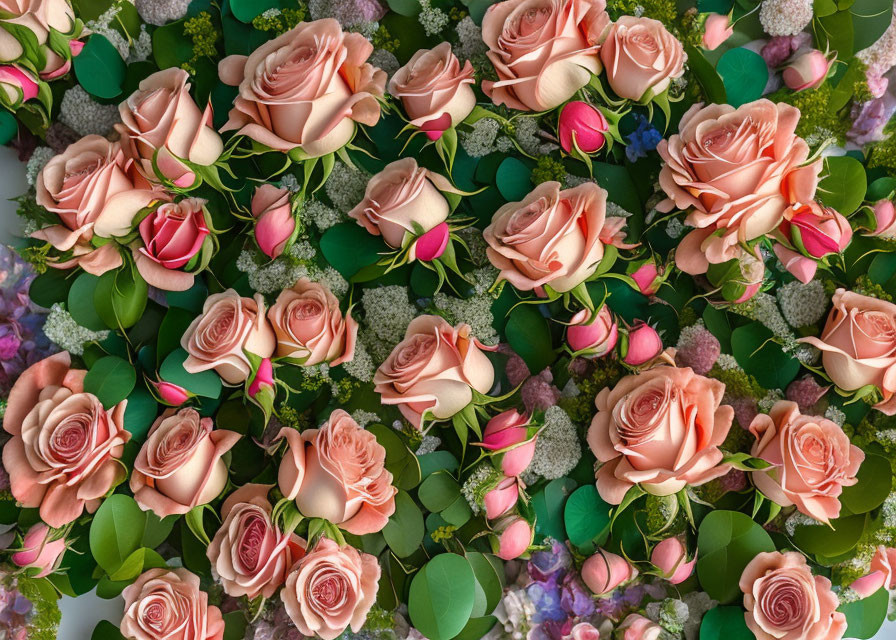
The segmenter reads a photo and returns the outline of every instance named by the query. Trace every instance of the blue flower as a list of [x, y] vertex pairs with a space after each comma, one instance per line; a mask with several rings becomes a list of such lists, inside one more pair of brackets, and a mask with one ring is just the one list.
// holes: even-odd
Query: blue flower
[[634, 162], [639, 159], [647, 156], [647, 153], [654, 150], [662, 138], [660, 132], [641, 114], [633, 114], [633, 117], [637, 123], [637, 128], [625, 138], [630, 142], [626, 148], [626, 156], [630, 162]]

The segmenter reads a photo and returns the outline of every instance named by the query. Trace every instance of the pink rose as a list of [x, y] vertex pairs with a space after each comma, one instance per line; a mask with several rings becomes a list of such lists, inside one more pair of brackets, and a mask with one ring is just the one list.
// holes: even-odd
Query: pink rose
[[663, 540], [653, 548], [650, 558], [651, 563], [661, 571], [663, 576], [672, 584], [678, 584], [686, 580], [693, 573], [696, 563], [696, 558], [688, 562], [687, 549], [677, 537], [670, 537]]
[[413, 158], [403, 158], [388, 165], [368, 181], [364, 199], [347, 214], [353, 218], [371, 234], [382, 236], [387, 245], [395, 249], [406, 247], [406, 240], [435, 228], [446, 220], [450, 213], [449, 203], [441, 191], [455, 191], [445, 178], [419, 166]]
[[676, 251], [676, 262], [679, 268], [690, 274], [705, 273], [710, 263], [723, 263], [737, 256], [740, 244], [765, 235], [778, 227], [790, 202], [807, 202], [813, 199], [822, 163], [820, 159], [803, 167], [809, 155], [808, 145], [794, 133], [800, 114], [796, 107], [763, 99], [735, 108], [728, 105], [694, 105], [681, 118], [679, 133], [659, 142], [657, 149], [665, 162], [658, 181], [669, 198], [659, 205], [664, 212], [676, 207], [689, 212], [686, 223], [697, 228], [686, 236]]
[[780, 226], [781, 234], [800, 251], [813, 258], [821, 258], [832, 253], [841, 253], [850, 243], [852, 236], [852, 230], [848, 220], [836, 210], [821, 205], [814, 201], [805, 205], [799, 204], [793, 205], [785, 211], [784, 219]]
[[855, 580], [849, 587], [862, 598], [866, 598], [883, 588], [891, 589], [896, 588], [896, 573], [892, 570], [896, 565], [896, 549], [878, 546], [871, 560], [869, 573]]
[[281, 532], [271, 519], [272, 507], [266, 495], [273, 485], [247, 484], [228, 496], [221, 508], [223, 521], [206, 552], [217, 580], [221, 582], [225, 592], [232, 597], [246, 596], [251, 600], [259, 596], [270, 598], [285, 581], [288, 572], [305, 553], [305, 541], [294, 534]]
[[602, 357], [608, 355], [614, 348], [618, 340], [618, 326], [612, 313], [607, 305], [603, 305], [598, 312], [596, 318], [591, 322], [591, 313], [586, 309], [582, 309], [573, 316], [567, 329], [567, 341], [574, 353], [590, 357]]
[[185, 408], [176, 412], [170, 408], [156, 419], [135, 461], [130, 480], [130, 488], [141, 510], [150, 510], [160, 517], [186, 513], [196, 506], [209, 503], [221, 493], [227, 482], [228, 470], [222, 456], [233, 447], [241, 436], [233, 431], [214, 429], [212, 418], [201, 418], [195, 409]]
[[47, 525], [42, 523], [38, 523], [31, 526], [23, 538], [22, 549], [12, 554], [11, 559], [15, 565], [32, 571], [35, 578], [41, 578], [47, 576], [56, 571], [66, 550], [66, 540], [64, 536], [53, 533]]
[[490, 5], [482, 21], [482, 37], [489, 50], [487, 54], [497, 73], [498, 81], [483, 80], [482, 89], [496, 104], [523, 111], [543, 111], [555, 108], [569, 99], [602, 70], [598, 54], [599, 42], [610, 21], [604, 0], [506, 0]]
[[130, 640], [223, 640], [225, 625], [219, 608], [208, 604], [208, 595], [200, 589], [200, 578], [184, 568], [172, 569], [159, 568], [147, 571], [140, 575], [134, 583], [125, 588], [122, 594], [124, 601], [124, 612], [120, 627], [121, 634]]
[[711, 13], [706, 19], [704, 26], [704, 33], [702, 39], [703, 46], [708, 50], [714, 50], [733, 35], [733, 28], [729, 23], [729, 16], [715, 13]]
[[646, 296], [652, 296], [659, 290], [660, 286], [664, 279], [662, 270], [651, 260], [644, 263], [631, 274], [632, 279], [636, 282], [639, 291]]
[[363, 429], [344, 410], [336, 409], [320, 429], [307, 429], [300, 433], [293, 428], [282, 428], [279, 436], [286, 439], [287, 449], [280, 464], [278, 475], [278, 486], [285, 497], [296, 502], [296, 506], [305, 517], [326, 519], [356, 536], [381, 531], [395, 510], [394, 497], [397, 491], [392, 484], [392, 475], [385, 467], [386, 450], [376, 440], [373, 434]]
[[648, 18], [622, 15], [611, 27], [601, 46], [600, 53], [609, 85], [618, 96], [636, 101], [646, 101], [664, 92], [669, 86], [672, 79], [683, 75], [685, 56], [683, 46], [665, 27], [662, 22]]
[[232, 55], [220, 61], [218, 70], [220, 79], [226, 84], [239, 87], [239, 92], [222, 131], [234, 130], [270, 148], [286, 152], [299, 146], [305, 157], [319, 157], [339, 150], [353, 138], [357, 123], [373, 127], [381, 116], [378, 97], [382, 96], [386, 80], [386, 73], [366, 62], [374, 48], [360, 33], [343, 33], [340, 23], [333, 19], [323, 19], [300, 23], [290, 31], [261, 45], [249, 56]]
[[880, 200], [872, 205], [872, 211], [875, 223], [874, 229], [868, 234], [885, 238], [896, 238], [896, 208], [892, 202], [888, 200]]
[[601, 111], [597, 108], [587, 103], [580, 101], [573, 101], [566, 104], [561, 110], [558, 122], [558, 137], [562, 148], [568, 153], [572, 153], [574, 147], [587, 154], [593, 153], [601, 149], [605, 145], [606, 139], [605, 135], [609, 129], [609, 123]]
[[754, 483], [764, 495], [781, 506], [795, 505], [800, 512], [827, 524], [830, 520], [839, 516], [841, 506], [838, 498], [844, 486], [856, 485], [856, 474], [865, 456], [862, 450], [851, 444], [848, 437], [837, 424], [823, 417], [801, 415], [797, 403], [782, 400], [777, 402], [768, 414], [758, 414], [748, 428], [756, 439], [750, 454], [772, 464], [769, 468], [752, 472]]
[[420, 430], [425, 415], [440, 420], [451, 418], [473, 400], [473, 390], [481, 394], [487, 394], [494, 382], [494, 369], [483, 351], [494, 350], [480, 343], [472, 334], [469, 325], [463, 324], [453, 327], [440, 316], [425, 315], [415, 318], [409, 325], [403, 341], [396, 346], [374, 375], [375, 391], [381, 395], [381, 403], [388, 405], [396, 405], [409, 422]]
[[663, 350], [663, 342], [655, 328], [638, 319], [628, 332], [628, 340], [623, 361], [627, 364], [633, 366], [640, 366], [656, 358]]
[[23, 103], [38, 96], [39, 89], [38, 80], [21, 68], [15, 65], [2, 65], [0, 69], [0, 90], [2, 90], [2, 102], [7, 106], [13, 109], [20, 107]]
[[569, 633], [563, 636], [563, 640], [601, 640], [601, 635], [600, 630], [596, 628], [591, 624], [587, 622], [579, 622], [570, 629]]
[[830, 60], [823, 52], [813, 49], [800, 55], [783, 70], [782, 75], [785, 85], [795, 91], [817, 88], [826, 78], [836, 58], [832, 56]]
[[296, 222], [293, 215], [290, 192], [286, 189], [276, 187], [270, 184], [264, 184], [256, 188], [251, 203], [251, 212], [255, 219], [254, 236], [259, 247], [265, 255], [273, 259], [281, 255], [295, 234]]
[[408, 260], [411, 261], [417, 259], [423, 262], [430, 262], [440, 257], [446, 250], [450, 241], [451, 230], [447, 222], [443, 222], [419, 236], [410, 248], [408, 252]]
[[514, 477], [502, 477], [493, 488], [486, 492], [483, 498], [483, 505], [485, 509], [485, 515], [488, 520], [493, 520], [508, 513], [516, 504], [519, 498], [519, 481]]
[[840, 602], [831, 589], [831, 580], [821, 576], [813, 576], [804, 556], [798, 552], [764, 552], [758, 554], [745, 568], [740, 579], [740, 588], [744, 595], [745, 616], [746, 624], [759, 640], [838, 640], [843, 637], [847, 626], [845, 615], [836, 610]]
[[799, 340], [814, 346], [822, 351], [822, 361], [825, 372], [839, 388], [849, 391], [857, 390], [867, 385], [876, 385], [884, 398], [874, 407], [888, 415], [896, 414], [896, 339], [896, 304], [839, 289], [832, 298], [832, 308], [820, 337], [807, 337]]
[[642, 616], [637, 614], [629, 614], [618, 628], [618, 630], [623, 631], [622, 640], [658, 640], [662, 634], [663, 630], [661, 626]]
[[338, 300], [326, 286], [301, 278], [292, 288], [283, 290], [267, 314], [277, 339], [276, 356], [307, 366], [328, 362], [333, 366], [352, 361], [359, 326], [348, 310], [343, 317]]
[[61, 352], [38, 362], [25, 370], [12, 387], [3, 419], [3, 428], [13, 436], [2, 449], [3, 465], [9, 475], [10, 491], [19, 503], [28, 508], [39, 508], [41, 519], [52, 528], [59, 528], [77, 519], [83, 511], [94, 512], [105, 495], [125, 478], [126, 472], [119, 460], [130, 435], [123, 427], [126, 399], [107, 411], [94, 395], [84, 392], [83, 382], [86, 371], [70, 369], [71, 360], [68, 352]]
[[193, 166], [211, 166], [217, 161], [223, 150], [223, 142], [213, 126], [210, 102], [202, 112], [189, 93], [189, 74], [181, 68], [167, 68], [152, 74], [141, 81], [137, 90], [118, 106], [122, 122], [114, 126], [121, 136], [122, 148], [126, 156], [133, 161], [144, 178], [151, 182], [168, 181], [178, 187], [187, 188], [197, 185], [198, 179]]
[[620, 556], [599, 548], [596, 553], [584, 561], [581, 570], [581, 578], [589, 589], [596, 595], [601, 596], [609, 593], [625, 583], [629, 582], [638, 576], [638, 570]]
[[334, 540], [322, 537], [311, 552], [304, 556], [289, 575], [280, 596], [287, 613], [303, 636], [318, 636], [324, 640], [333, 640], [350, 627], [355, 634], [360, 631], [376, 598], [381, 570], [375, 557], [358, 551], [349, 545], [340, 547]]
[[142, 277], [151, 285], [166, 291], [185, 291], [194, 284], [194, 274], [180, 270], [191, 265], [191, 261], [200, 251], [210, 233], [205, 216], [206, 200], [198, 198], [186, 198], [176, 202], [163, 203], [141, 221], [138, 227], [144, 245], [134, 252], [136, 265]]
[[389, 92], [401, 101], [412, 125], [425, 131], [429, 139], [438, 139], [445, 130], [456, 126], [471, 113], [476, 104], [476, 98], [473, 89], [473, 66], [468, 60], [462, 68], [449, 43], [443, 42], [431, 50], [423, 49], [417, 51], [406, 65], [397, 70], [389, 81]]
[[524, 554], [532, 543], [534, 536], [534, 531], [530, 524], [523, 518], [517, 515], [506, 515], [493, 524], [494, 534], [491, 545], [495, 554], [500, 558], [507, 561], [517, 558]]
[[246, 351], [263, 358], [269, 357], [274, 353], [276, 338], [273, 330], [266, 319], [263, 297], [259, 294], [252, 298], [241, 297], [236, 291], [230, 289], [222, 293], [209, 295], [203, 307], [203, 313], [193, 321], [181, 339], [181, 346], [190, 354], [184, 363], [184, 368], [191, 373], [214, 369], [226, 383], [234, 385], [242, 383], [250, 376], [251, 366]]
[[722, 463], [723, 454], [718, 448], [726, 438], [734, 416], [734, 410], [728, 405], [720, 405], [725, 387], [724, 383], [694, 374], [691, 369], [661, 365], [621, 379], [613, 389], [605, 388], [596, 397], [597, 413], [593, 419], [586, 438], [590, 448], [602, 464], [597, 473], [597, 488], [602, 498], [612, 504], [620, 504], [625, 494], [634, 484], [638, 484], [649, 493], [660, 496], [676, 493], [688, 485], [698, 485], [723, 475], [730, 469]]
[[604, 254], [604, 244], [618, 244], [612, 236], [617, 219], [605, 217], [607, 192], [595, 183], [588, 182], [576, 187], [563, 190], [558, 182], [544, 182], [539, 185], [521, 201], [506, 204], [496, 211], [489, 226], [484, 230], [483, 235], [488, 244], [487, 255], [493, 266], [501, 271], [499, 278], [507, 281], [519, 290], [539, 290], [546, 284], [559, 293], [567, 292], [586, 280], [594, 273]]
[[267, 389], [273, 389], [275, 385], [275, 380], [273, 372], [273, 366], [270, 358], [263, 358], [259, 364], [254, 376], [247, 390], [249, 397], [256, 398], [259, 393]]
[[490, 419], [483, 432], [483, 441], [481, 445], [484, 449], [492, 453], [499, 452], [496, 457], [504, 474], [508, 476], [519, 476], [524, 472], [533, 458], [536, 444], [536, 436], [529, 436], [529, 429], [531, 420], [529, 415], [519, 413], [514, 409], [509, 409]]

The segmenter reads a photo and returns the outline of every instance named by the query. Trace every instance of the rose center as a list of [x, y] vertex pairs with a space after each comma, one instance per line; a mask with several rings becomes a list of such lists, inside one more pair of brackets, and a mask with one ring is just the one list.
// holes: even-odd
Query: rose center
[[338, 574], [332, 573], [315, 582], [311, 589], [311, 594], [314, 601], [320, 606], [326, 608], [335, 608], [341, 603], [348, 588], [347, 582], [345, 578]]
[[266, 534], [268, 530], [267, 524], [260, 515], [252, 515], [246, 524], [241, 538], [239, 542], [239, 557], [246, 570], [253, 571], [258, 567], [261, 548]]
[[59, 460], [68, 462], [75, 460], [83, 449], [88, 439], [88, 427], [90, 420], [84, 413], [71, 416], [56, 429], [52, 438], [52, 449], [55, 455]]
[[306, 320], [318, 317], [323, 313], [323, 306], [318, 300], [304, 300], [296, 305], [293, 310], [293, 315], [296, 320]]
[[416, 335], [411, 338], [399, 351], [396, 357], [396, 363], [397, 367], [406, 367], [422, 358], [432, 352], [435, 348], [435, 337], [428, 335]]
[[800, 583], [794, 579], [787, 576], [774, 581], [762, 595], [760, 604], [763, 613], [778, 629], [787, 630], [800, 627], [807, 614], [806, 605], [806, 596]]

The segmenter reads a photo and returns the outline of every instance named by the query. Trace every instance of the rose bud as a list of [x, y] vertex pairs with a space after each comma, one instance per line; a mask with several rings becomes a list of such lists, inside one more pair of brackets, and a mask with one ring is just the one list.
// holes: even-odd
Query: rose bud
[[663, 349], [662, 339], [653, 327], [641, 321], [636, 321], [634, 326], [628, 331], [628, 344], [623, 361], [632, 366], [639, 366], [651, 360], [661, 353]]
[[586, 309], [581, 310], [574, 315], [567, 329], [567, 341], [571, 349], [578, 354], [593, 357], [601, 357], [611, 353], [618, 340], [618, 326], [608, 306], [604, 304], [597, 313], [597, 317], [593, 322], [589, 322], [591, 313]]
[[678, 538], [672, 536], [662, 541], [654, 547], [650, 559], [653, 564], [662, 571], [663, 576], [672, 584], [679, 584], [688, 578], [693, 572], [697, 559], [687, 562], [687, 550]]
[[601, 631], [588, 622], [581, 622], [576, 624], [570, 629], [569, 633], [563, 636], [562, 640], [601, 640]]
[[142, 277], [151, 285], [166, 291], [185, 291], [194, 284], [194, 274], [181, 271], [201, 249], [210, 232], [206, 223], [204, 207], [207, 201], [199, 198], [186, 198], [178, 202], [164, 202], [140, 222], [138, 229], [144, 245], [134, 252], [135, 263]]
[[847, 219], [834, 209], [813, 202], [807, 205], [793, 205], [785, 211], [785, 218], [780, 227], [781, 232], [804, 254], [813, 258], [820, 258], [832, 253], [840, 253], [848, 246], [852, 236], [852, 230]]
[[708, 50], [714, 50], [733, 35], [733, 28], [729, 23], [729, 17], [726, 15], [713, 13], [707, 17], [704, 26], [704, 33], [702, 39], [703, 47]]
[[659, 640], [663, 632], [663, 628], [649, 619], [634, 613], [627, 616], [622, 623], [617, 629], [624, 632], [620, 640]]
[[257, 187], [251, 202], [251, 213], [256, 220], [254, 231], [256, 241], [260, 249], [269, 257], [273, 259], [281, 255], [286, 248], [293, 236], [296, 229], [296, 224], [292, 211], [289, 191], [270, 184], [265, 184]]
[[631, 276], [636, 283], [640, 292], [646, 296], [652, 296], [658, 291], [665, 278], [655, 262], [651, 260], [646, 262], [633, 272]]
[[896, 549], [878, 546], [872, 558], [869, 573], [853, 582], [849, 587], [858, 593], [862, 599], [875, 593], [880, 589], [885, 587], [889, 589], [896, 588], [896, 575], [893, 571], [893, 567], [896, 563]]
[[825, 54], [817, 50], [811, 50], [799, 56], [783, 70], [782, 77], [787, 87], [795, 91], [800, 91], [812, 88], [816, 88], [825, 80], [834, 61], [833, 57], [830, 61]]
[[890, 200], [880, 200], [873, 205], [872, 209], [875, 222], [874, 230], [869, 234], [871, 235], [889, 238], [896, 238], [896, 209]]
[[596, 152], [604, 146], [606, 141], [605, 134], [609, 128], [609, 123], [600, 110], [582, 101], [573, 101], [566, 104], [561, 111], [558, 124], [558, 135], [561, 147], [568, 153], [572, 153], [575, 147], [587, 154]]
[[417, 238], [412, 246], [408, 256], [409, 260], [417, 259], [425, 262], [429, 262], [436, 259], [442, 255], [447, 247], [450, 240], [450, 229], [447, 222], [443, 222], [438, 225]]
[[35, 569], [39, 571], [32, 577], [41, 578], [54, 572], [58, 567], [66, 548], [66, 541], [63, 536], [52, 540], [52, 531], [45, 523], [37, 523], [32, 526], [24, 536], [22, 550], [12, 554], [11, 558], [13, 563], [20, 567], [27, 569]]
[[194, 395], [179, 385], [164, 381], [151, 381], [159, 397], [164, 403], [174, 407], [178, 407], [183, 404]]
[[506, 476], [519, 476], [528, 466], [534, 454], [537, 437], [529, 435], [530, 416], [518, 413], [515, 409], [510, 409], [490, 419], [483, 433], [483, 442], [479, 444], [488, 451], [504, 451], [499, 456], [501, 469]]
[[273, 369], [270, 358], [264, 358], [260, 363], [257, 371], [252, 381], [249, 386], [248, 392], [250, 396], [254, 397], [264, 388], [273, 388], [274, 384]]
[[795, 251], [788, 248], [781, 244], [777, 243], [773, 245], [773, 251], [784, 267], [789, 272], [801, 282], [806, 284], [812, 280], [817, 272], [818, 264], [814, 259], [808, 258]]
[[751, 298], [761, 287], [765, 273], [765, 267], [757, 246], [753, 255], [742, 250], [738, 256], [722, 263], [710, 264], [706, 272], [707, 278], [711, 284], [719, 289], [722, 297], [728, 302], [742, 303]]
[[620, 556], [600, 549], [586, 560], [581, 569], [581, 578], [592, 592], [599, 596], [608, 594], [623, 584], [633, 580], [638, 574], [637, 569]]
[[504, 517], [495, 524], [494, 535], [491, 539], [492, 550], [497, 556], [506, 561], [512, 560], [522, 555], [531, 544], [534, 536], [534, 531], [528, 521], [517, 515], [509, 515]]
[[483, 502], [487, 520], [493, 520], [509, 512], [516, 504], [519, 498], [519, 487], [516, 477], [504, 477], [490, 490], [484, 495]]
[[3, 91], [3, 98], [2, 102], [6, 105], [12, 107], [16, 107], [22, 103], [36, 97], [39, 89], [37, 82], [29, 75], [17, 66], [11, 65], [4, 65], [0, 67], [0, 87]]

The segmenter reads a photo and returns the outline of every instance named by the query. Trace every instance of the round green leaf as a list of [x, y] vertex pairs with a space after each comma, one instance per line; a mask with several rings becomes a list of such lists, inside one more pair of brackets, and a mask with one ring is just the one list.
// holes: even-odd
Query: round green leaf
[[495, 556], [476, 552], [470, 552], [466, 554], [466, 558], [473, 570], [476, 581], [474, 607], [471, 616], [477, 618], [489, 614], [495, 609], [503, 594], [503, 566]]
[[720, 606], [708, 611], [702, 619], [700, 627], [699, 640], [754, 640], [754, 636], [746, 625], [743, 608], [736, 606]]
[[107, 410], [128, 397], [136, 383], [136, 371], [130, 363], [122, 358], [115, 356], [108, 356], [98, 359], [91, 367], [84, 378], [84, 387], [86, 391], [96, 396]]
[[128, 396], [128, 401], [124, 416], [124, 427], [131, 435], [133, 441], [142, 442], [145, 438], [150, 427], [158, 415], [158, 404], [154, 397], [142, 385], [133, 390]]
[[68, 293], [67, 308], [74, 320], [80, 325], [92, 331], [106, 330], [107, 326], [99, 316], [94, 305], [94, 294], [99, 278], [86, 272], [79, 275], [72, 284], [71, 288]]
[[823, 524], [797, 526], [794, 532], [793, 539], [796, 546], [806, 553], [817, 554], [827, 557], [834, 557], [846, 553], [856, 546], [864, 531], [868, 520], [868, 514], [861, 514], [843, 517], [830, 521], [830, 527]]
[[197, 395], [210, 398], [216, 398], [220, 396], [222, 385], [220, 377], [212, 370], [203, 371], [198, 373], [189, 373], [183, 367], [183, 363], [188, 356], [187, 352], [180, 347], [168, 355], [163, 362], [159, 370], [159, 375], [161, 379], [178, 385]]
[[90, 549], [94, 558], [107, 574], [113, 574], [131, 554], [142, 546], [142, 541], [147, 513], [142, 511], [133, 498], [120, 494], [115, 494], [105, 500], [95, 514], [91, 523], [89, 535]]
[[510, 314], [505, 330], [507, 340], [512, 349], [524, 360], [532, 374], [537, 374], [552, 363], [556, 356], [553, 348], [550, 330], [547, 320], [534, 305], [523, 304], [515, 308]]
[[569, 541], [576, 546], [583, 546], [589, 544], [602, 534], [608, 532], [610, 523], [610, 512], [612, 507], [600, 498], [595, 485], [589, 484], [579, 488], [570, 495], [566, 502], [564, 509], [564, 522]]
[[415, 455], [408, 448], [394, 430], [381, 424], [373, 424], [366, 429], [374, 434], [378, 442], [386, 451], [386, 459], [385, 466], [393, 475], [393, 483], [398, 489], [410, 490], [419, 484], [421, 477], [420, 463]]
[[499, 191], [504, 198], [509, 201], [520, 201], [531, 191], [532, 185], [530, 179], [530, 170], [522, 161], [514, 157], [507, 157], [499, 166], [497, 171], [495, 180]]
[[110, 99], [118, 96], [121, 92], [122, 84], [125, 78], [126, 65], [116, 47], [105, 37], [99, 34], [92, 34], [78, 56], [74, 58], [74, 68], [79, 84], [89, 93], [100, 98]]
[[429, 511], [437, 513], [442, 511], [452, 505], [460, 495], [460, 486], [452, 476], [446, 472], [436, 472], [427, 477], [420, 486], [418, 490], [418, 496], [421, 502]]
[[410, 496], [404, 491], [399, 491], [395, 497], [395, 511], [383, 529], [382, 533], [390, 549], [400, 558], [408, 557], [419, 549], [425, 532], [423, 516], [419, 508]]
[[561, 477], [553, 480], [531, 498], [537, 516], [535, 529], [537, 534], [543, 538], [549, 537], [558, 540], [566, 540], [566, 534], [564, 523], [564, 506], [568, 497], [577, 486], [575, 481], [567, 477]]
[[841, 504], [855, 514], [865, 513], [880, 506], [886, 499], [891, 491], [893, 479], [893, 473], [891, 465], [888, 459], [882, 456], [866, 452], [865, 458], [861, 465], [857, 474], [858, 483], [850, 487], [844, 487], [843, 492], [840, 498]]
[[148, 300], [148, 286], [133, 264], [120, 269], [106, 272], [100, 277], [95, 289], [93, 299], [97, 313], [108, 327], [114, 329], [132, 327], [142, 316]]
[[826, 176], [819, 182], [816, 193], [818, 197], [825, 205], [834, 209], [845, 216], [849, 216], [863, 203], [867, 188], [867, 178], [863, 164], [851, 156], [833, 156], [825, 159], [825, 170]]
[[29, 297], [33, 303], [45, 308], [50, 308], [54, 304], [66, 301], [68, 292], [74, 280], [68, 277], [72, 272], [55, 269], [49, 269], [45, 272], [37, 276], [31, 283], [29, 287]]
[[748, 516], [740, 512], [717, 510], [709, 513], [701, 522], [698, 533], [698, 551], [697, 574], [703, 589], [713, 598], [723, 602], [731, 602], [740, 596], [738, 583], [743, 570], [758, 553], [775, 551], [775, 546], [768, 533]]
[[344, 278], [349, 279], [360, 271], [364, 267], [374, 264], [380, 257], [379, 253], [388, 250], [381, 238], [373, 236], [362, 227], [352, 221], [335, 225], [326, 231], [320, 240], [320, 249], [329, 264], [338, 271]]
[[254, 18], [269, 9], [279, 8], [280, 5], [279, 0], [229, 0], [230, 8], [234, 16], [243, 23], [251, 23]]
[[867, 598], [842, 605], [838, 610], [845, 614], [848, 624], [847, 630], [844, 637], [859, 640], [869, 640], [877, 634], [884, 622], [887, 614], [889, 603], [889, 593], [886, 588], [882, 588]]
[[460, 634], [472, 614], [475, 594], [475, 580], [474, 573], [470, 565], [464, 557], [450, 553], [444, 553], [430, 560], [415, 576], [411, 584], [408, 605], [409, 614], [414, 627], [431, 640], [448, 640]]
[[739, 47], [725, 52], [719, 60], [716, 66], [716, 70], [721, 77], [727, 94], [728, 103], [735, 107], [751, 102], [761, 97], [768, 80], [768, 68], [763, 58], [758, 54], [745, 48]]
[[91, 640], [124, 640], [124, 637], [117, 626], [107, 620], [100, 620], [97, 624], [91, 636]]
[[731, 335], [732, 352], [736, 360], [747, 373], [754, 376], [759, 384], [768, 389], [784, 389], [796, 376], [800, 369], [799, 361], [782, 350], [780, 346], [771, 341], [773, 333], [761, 323], [755, 322], [735, 329]]

